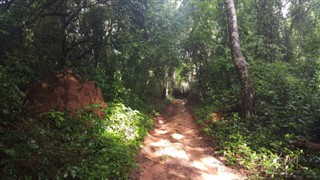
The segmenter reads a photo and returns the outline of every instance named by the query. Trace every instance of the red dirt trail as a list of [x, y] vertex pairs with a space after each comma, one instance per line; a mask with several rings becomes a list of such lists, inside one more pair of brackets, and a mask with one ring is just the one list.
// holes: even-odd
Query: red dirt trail
[[246, 179], [246, 176], [241, 174], [235, 170], [226, 167], [223, 163], [213, 156], [214, 151], [201, 135], [199, 128], [194, 122], [192, 114], [186, 109], [183, 100], [175, 100], [172, 104], [168, 106], [162, 114], [156, 117], [155, 122], [155, 127], [144, 140], [141, 150], [136, 159], [139, 165], [138, 169], [131, 172], [130, 179], [151, 180], [183, 179], [202, 180], [237, 180]]

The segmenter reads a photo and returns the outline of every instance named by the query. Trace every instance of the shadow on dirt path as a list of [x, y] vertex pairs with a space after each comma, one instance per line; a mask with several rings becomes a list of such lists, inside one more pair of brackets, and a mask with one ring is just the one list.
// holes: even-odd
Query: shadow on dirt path
[[192, 114], [186, 109], [183, 100], [175, 100], [172, 104], [165, 108], [165, 111], [155, 119], [155, 127], [144, 140], [141, 150], [136, 159], [139, 165], [138, 170], [133, 170], [130, 175], [130, 179], [152, 180], [179, 179], [185, 179], [200, 180], [205, 179], [216, 180], [214, 179], [228, 180], [245, 179], [246, 177], [227, 167], [221, 162], [213, 156], [213, 150], [210, 146], [204, 139], [194, 121]]

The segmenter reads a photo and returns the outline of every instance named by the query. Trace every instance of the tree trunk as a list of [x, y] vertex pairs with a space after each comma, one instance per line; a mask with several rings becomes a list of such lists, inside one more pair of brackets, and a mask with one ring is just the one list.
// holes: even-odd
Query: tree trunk
[[67, 53], [68, 55], [67, 46], [67, 34], [66, 29], [67, 27], [66, 22], [67, 24], [66, 18], [67, 17], [64, 16], [60, 17], [61, 27], [61, 43], [60, 58], [58, 64], [58, 69], [63, 69], [65, 65], [66, 67], [67, 61]]
[[169, 95], [169, 78], [168, 71], [168, 67], [165, 67], [165, 73], [164, 80], [163, 95], [163, 99], [167, 99]]
[[249, 76], [249, 65], [246, 61], [246, 60], [241, 51], [240, 46], [240, 40], [238, 30], [237, 19], [235, 7], [234, 0], [226, 0], [227, 10], [228, 15], [229, 35], [231, 46], [232, 55], [234, 64], [237, 70], [241, 84], [242, 98], [241, 97], [242, 103], [242, 117], [247, 118], [248, 118], [253, 114], [254, 96], [254, 89], [251, 80]]

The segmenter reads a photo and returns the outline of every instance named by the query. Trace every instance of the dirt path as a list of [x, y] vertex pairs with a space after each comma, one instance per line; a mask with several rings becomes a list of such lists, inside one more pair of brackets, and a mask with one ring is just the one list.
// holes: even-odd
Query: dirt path
[[152, 180], [181, 179], [190, 179], [195, 180], [208, 179], [213, 180], [217, 179], [226, 180], [245, 179], [245, 177], [233, 170], [225, 166], [219, 160], [212, 156], [213, 150], [200, 134], [199, 129], [194, 122], [192, 115], [185, 107], [183, 100], [175, 100], [171, 105], [166, 108], [164, 112], [156, 118], [156, 124], [154, 128], [145, 139], [141, 151], [137, 157], [137, 160], [139, 164], [139, 169], [131, 172], [130, 179]]

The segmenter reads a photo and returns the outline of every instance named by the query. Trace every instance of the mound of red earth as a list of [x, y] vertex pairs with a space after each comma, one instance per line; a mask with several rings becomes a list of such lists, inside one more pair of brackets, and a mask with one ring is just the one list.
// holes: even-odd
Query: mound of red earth
[[33, 117], [42, 113], [52, 111], [52, 110], [56, 111], [65, 112], [72, 118], [77, 118], [76, 113], [80, 110], [88, 111], [89, 110], [88, 106], [95, 104], [100, 105], [90, 109], [100, 118], [104, 116], [101, 108], [107, 108], [107, 105], [104, 101], [100, 88], [96, 88], [93, 81], [82, 81], [79, 77], [75, 77], [70, 69], [66, 68], [62, 71], [58, 72], [54, 72], [42, 80], [31, 85], [27, 91], [26, 96], [25, 102], [25, 106], [27, 110], [28, 115], [33, 116]]

